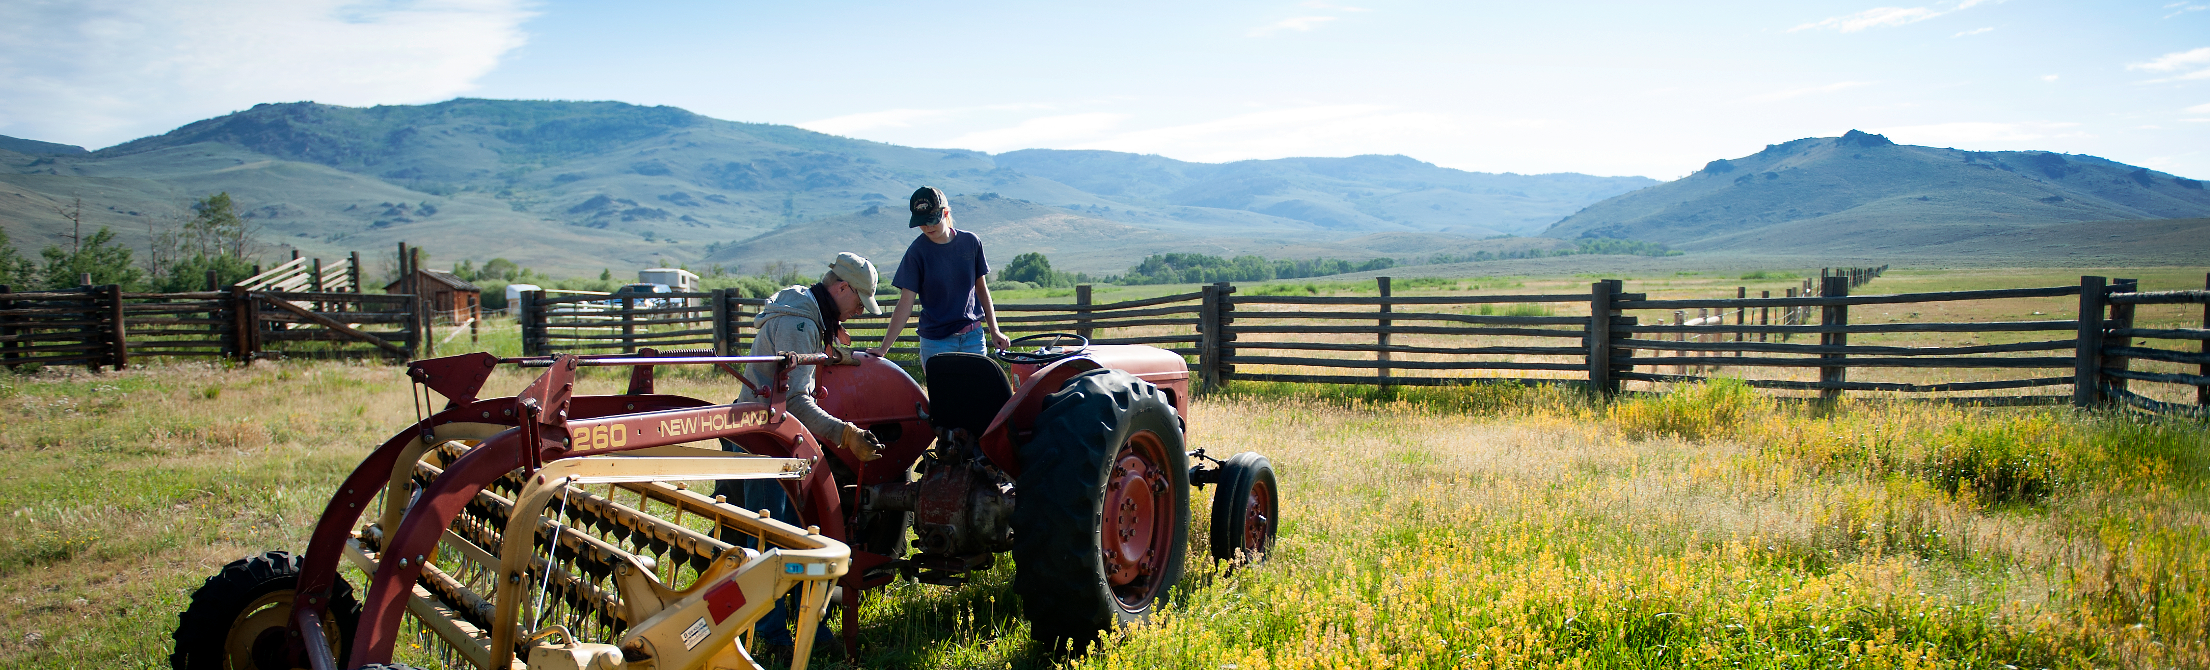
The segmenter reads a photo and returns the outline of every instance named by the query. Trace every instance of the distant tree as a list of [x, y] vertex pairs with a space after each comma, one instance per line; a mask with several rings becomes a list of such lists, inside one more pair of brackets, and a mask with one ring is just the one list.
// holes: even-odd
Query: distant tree
[[33, 287], [39, 284], [38, 266], [36, 261], [19, 253], [9, 239], [4, 228], [0, 228], [0, 284], [4, 284], [16, 290]]
[[217, 287], [229, 285], [250, 277], [261, 247], [253, 223], [237, 214], [235, 201], [225, 191], [188, 202], [189, 216], [175, 215], [174, 229], [161, 230], [151, 225], [147, 268], [151, 275], [150, 282], [155, 290], [165, 292], [206, 290], [207, 273], [213, 271]]
[[515, 281], [526, 271], [515, 262], [502, 258], [493, 258], [485, 263], [479, 272], [487, 279]]
[[96, 233], [75, 240], [75, 251], [65, 250], [58, 246], [48, 246], [40, 252], [44, 259], [43, 282], [48, 289], [59, 289], [79, 286], [83, 275], [89, 275], [92, 285], [118, 284], [130, 290], [139, 289], [144, 273], [132, 263], [132, 250], [115, 242], [113, 232], [103, 226]]
[[1054, 271], [1046, 255], [1036, 252], [1028, 252], [1014, 257], [999, 274], [1000, 280], [1024, 282], [1046, 287], [1060, 287], [1071, 286], [1074, 282], [1070, 274]]
[[599, 278], [600, 281], [612, 281], [613, 276], [610, 270], [603, 268]]

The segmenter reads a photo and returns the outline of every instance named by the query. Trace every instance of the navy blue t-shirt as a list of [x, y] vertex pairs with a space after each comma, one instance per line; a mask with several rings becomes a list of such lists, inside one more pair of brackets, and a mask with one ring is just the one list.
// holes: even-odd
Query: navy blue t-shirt
[[921, 307], [918, 334], [925, 339], [943, 339], [956, 334], [982, 319], [983, 314], [974, 286], [976, 280], [990, 272], [979, 239], [971, 232], [955, 228], [952, 240], [942, 244], [935, 243], [924, 234], [916, 238], [909, 246], [892, 281], [892, 287], [916, 292]]

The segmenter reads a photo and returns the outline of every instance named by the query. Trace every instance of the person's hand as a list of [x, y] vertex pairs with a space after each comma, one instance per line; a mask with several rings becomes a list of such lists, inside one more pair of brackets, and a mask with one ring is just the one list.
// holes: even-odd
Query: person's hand
[[990, 332], [989, 336], [994, 349], [1002, 350], [1010, 347], [1010, 339], [1000, 330], [993, 328]]
[[889, 354], [889, 347], [886, 345], [880, 346], [868, 350], [869, 353], [879, 358], [887, 358]]
[[880, 452], [883, 447], [882, 443], [873, 434], [850, 422], [846, 422], [840, 440], [840, 445], [850, 451], [862, 462], [874, 461], [882, 457]]

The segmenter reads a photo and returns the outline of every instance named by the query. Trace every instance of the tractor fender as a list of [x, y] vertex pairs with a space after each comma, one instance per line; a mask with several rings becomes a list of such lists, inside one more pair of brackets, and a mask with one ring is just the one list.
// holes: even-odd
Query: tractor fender
[[860, 353], [857, 365], [820, 366], [817, 370], [814, 396], [819, 406], [830, 415], [867, 429], [883, 441], [882, 459], [864, 465], [834, 440], [821, 440], [822, 446], [852, 472], [861, 473], [857, 485], [864, 487], [903, 480], [905, 468], [917, 460], [934, 439], [934, 433], [924, 416], [928, 406], [928, 400], [920, 385], [898, 365], [882, 358]]
[[981, 450], [1000, 470], [1017, 479], [1021, 470], [1018, 447], [1031, 437], [1044, 397], [1060, 390], [1067, 380], [1083, 372], [1109, 368], [1127, 372], [1166, 391], [1179, 417], [1188, 415], [1189, 377], [1186, 363], [1181, 356], [1159, 348], [1142, 345], [1095, 345], [1079, 356], [1064, 359], [1041, 366], [1015, 365], [1012, 370], [1020, 383], [1012, 397], [995, 417], [980, 439]]

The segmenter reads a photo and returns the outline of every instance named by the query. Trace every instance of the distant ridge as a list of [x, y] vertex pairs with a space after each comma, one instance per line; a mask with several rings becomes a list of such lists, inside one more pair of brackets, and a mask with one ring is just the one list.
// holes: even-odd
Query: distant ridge
[[44, 154], [61, 155], [87, 154], [87, 150], [80, 146], [54, 143], [12, 137], [0, 135], [0, 151], [9, 151], [25, 154], [39, 155]]
[[[372, 251], [402, 240], [429, 248], [439, 263], [502, 256], [546, 271], [596, 273], [600, 268], [734, 259], [723, 250], [796, 226], [831, 219], [855, 224], [854, 211], [902, 207], [904, 196], [923, 184], [978, 198], [992, 194], [1051, 211], [1006, 220], [1101, 220], [1128, 227], [1127, 243], [1062, 252], [1092, 255], [1067, 265], [1125, 267], [1146, 254], [1176, 250], [1192, 240], [1213, 240], [1215, 248], [1326, 252], [1330, 242], [1377, 233], [1411, 232], [1480, 237], [1503, 233], [1527, 234], [1604, 197], [1655, 182], [1637, 177], [1486, 175], [1443, 168], [1401, 156], [1289, 159], [1213, 165], [1107, 152], [1024, 152], [1014, 157], [956, 149], [913, 148], [839, 137], [788, 126], [722, 121], [680, 109], [620, 103], [457, 99], [434, 104], [345, 107], [305, 102], [264, 104], [97, 151], [66, 156], [0, 155], [0, 215], [17, 239], [46, 239], [62, 225], [54, 204], [82, 195], [91, 221], [113, 227], [127, 243], [139, 244], [149, 216], [177, 209], [187, 197], [228, 190], [274, 242], [328, 257], [352, 250]], [[1190, 179], [1144, 182], [1141, 175], [1083, 174], [1067, 165], [1074, 160], [1168, 161]], [[783, 249], [753, 243], [743, 263], [774, 261]], [[1062, 182], [1051, 174], [1097, 185], [1103, 192]]]
[[1852, 130], [1840, 137], [1807, 138], [1770, 146], [1754, 155], [1713, 161], [1687, 177], [1598, 202], [1550, 227], [1543, 235], [1562, 238], [1615, 237], [1664, 243], [1688, 250], [1813, 251], [1841, 249], [1905, 249], [1983, 234], [1985, 227], [2066, 222], [2167, 219], [2210, 216], [2210, 194], [2202, 182], [2095, 157], [2034, 151], [1980, 152], [1896, 144], [1881, 135]]

